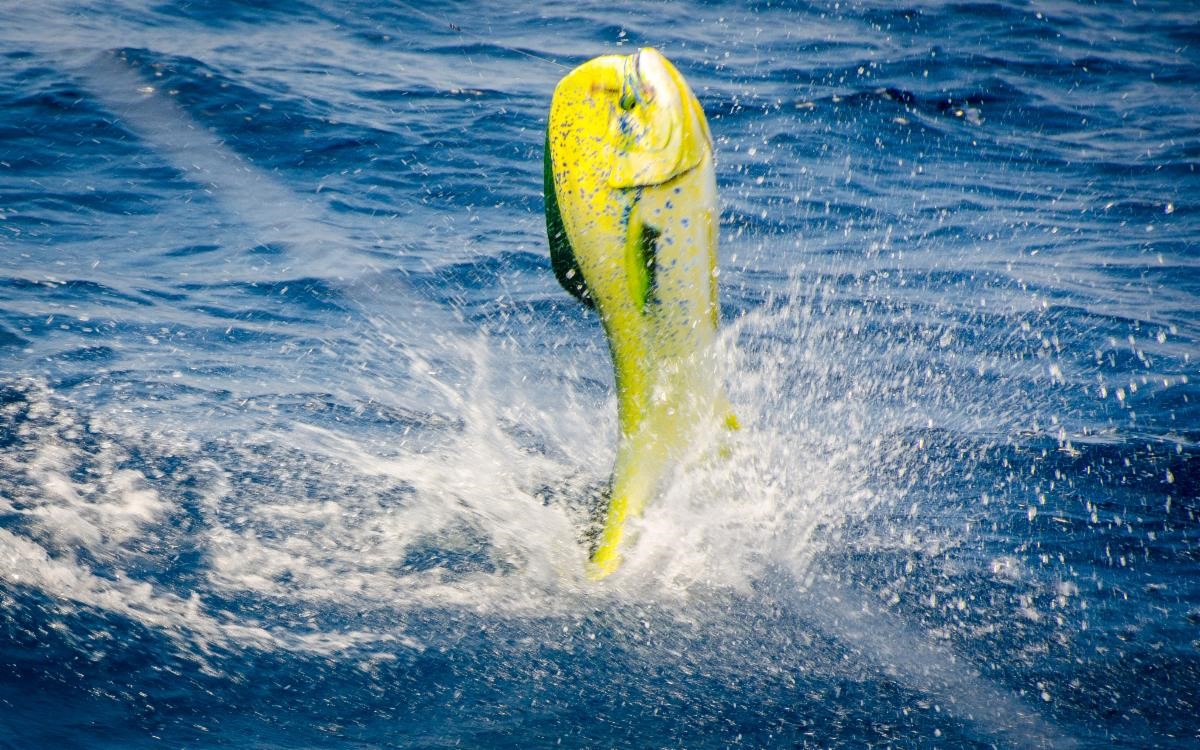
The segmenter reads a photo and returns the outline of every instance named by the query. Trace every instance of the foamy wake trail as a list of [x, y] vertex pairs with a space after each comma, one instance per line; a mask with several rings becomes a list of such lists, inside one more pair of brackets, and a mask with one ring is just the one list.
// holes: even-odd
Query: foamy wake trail
[[154, 84], [156, 80], [141, 77], [121, 55], [110, 51], [74, 53], [57, 52], [92, 93], [150, 148], [193, 182], [209, 189], [228, 215], [238, 220], [243, 237], [238, 238], [252, 246], [281, 242], [314, 267], [308, 272], [315, 275], [320, 264], [330, 268], [350, 244], [315, 194], [302, 196], [244, 158], [197, 122]]

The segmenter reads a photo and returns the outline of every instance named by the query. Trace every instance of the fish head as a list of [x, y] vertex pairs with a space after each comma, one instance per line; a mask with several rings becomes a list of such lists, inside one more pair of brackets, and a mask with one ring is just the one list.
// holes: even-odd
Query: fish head
[[631, 55], [609, 55], [598, 57], [574, 69], [557, 84], [551, 108], [551, 140], [557, 163], [583, 158], [595, 167], [585, 170], [597, 181], [616, 189], [648, 186], [663, 183], [696, 166], [711, 149], [711, 138], [701, 107], [680, 73], [663, 55], [653, 48], [644, 48]]

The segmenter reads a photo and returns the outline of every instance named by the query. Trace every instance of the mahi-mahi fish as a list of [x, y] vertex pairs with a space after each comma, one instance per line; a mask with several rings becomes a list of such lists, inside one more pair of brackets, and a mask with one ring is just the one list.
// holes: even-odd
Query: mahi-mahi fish
[[598, 311], [612, 355], [618, 403], [619, 442], [603, 526], [590, 557], [588, 574], [596, 580], [618, 569], [627, 521], [641, 514], [671, 464], [704, 426], [716, 423], [733, 430], [738, 425], [714, 370], [711, 350], [718, 329], [717, 272], [718, 210], [711, 135], [701, 105], [677, 69], [656, 49], [644, 48], [631, 55], [606, 55], [588, 61], [565, 76], [556, 87], [550, 108], [545, 151], [545, 209], [552, 265], [558, 280], [570, 293]]

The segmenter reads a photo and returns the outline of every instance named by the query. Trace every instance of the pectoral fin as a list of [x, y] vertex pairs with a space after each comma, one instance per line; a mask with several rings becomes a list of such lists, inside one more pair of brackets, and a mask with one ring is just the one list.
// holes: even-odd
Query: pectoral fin
[[635, 304], [644, 314], [651, 301], [656, 300], [658, 261], [658, 241], [662, 233], [653, 226], [631, 219], [626, 246], [626, 262], [631, 296]]

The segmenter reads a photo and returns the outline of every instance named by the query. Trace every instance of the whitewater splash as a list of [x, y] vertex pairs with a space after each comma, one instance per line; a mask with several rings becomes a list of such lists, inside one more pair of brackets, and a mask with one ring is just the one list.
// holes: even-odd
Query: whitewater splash
[[[32, 380], [8, 387], [2, 416], [16, 444], [2, 456], [4, 512], [17, 518], [0, 575], [13, 584], [34, 585], [57, 598], [112, 611], [169, 631], [203, 651], [209, 643], [295, 648], [350, 646], [393, 633], [329, 635], [289, 630], [285, 622], [228, 620], [200, 602], [248, 597], [286, 609], [297, 605], [345, 610], [442, 606], [541, 612], [594, 606], [612, 596], [683, 601], [705, 590], [748, 590], [763, 571], [784, 561], [801, 571], [821, 547], [811, 539], [815, 529], [837, 530], [843, 517], [870, 509], [872, 492], [852, 485], [870, 448], [839, 437], [780, 431], [761, 406], [776, 400], [759, 395], [748, 426], [718, 459], [709, 446], [696, 446], [640, 528], [628, 571], [602, 587], [581, 578], [585, 527], [606, 477], [594, 468], [610, 465], [611, 400], [572, 372], [550, 398], [532, 388], [481, 339], [459, 341], [460, 367], [448, 382], [415, 351], [397, 390], [413, 379], [441, 393], [446, 412], [406, 415], [367, 432], [326, 419], [328, 404], [312, 401], [286, 420], [265, 409], [271, 423], [220, 434], [140, 418], [119, 403], [98, 408], [55, 393], [43, 382]], [[169, 573], [184, 551], [204, 566], [181, 587]]]

